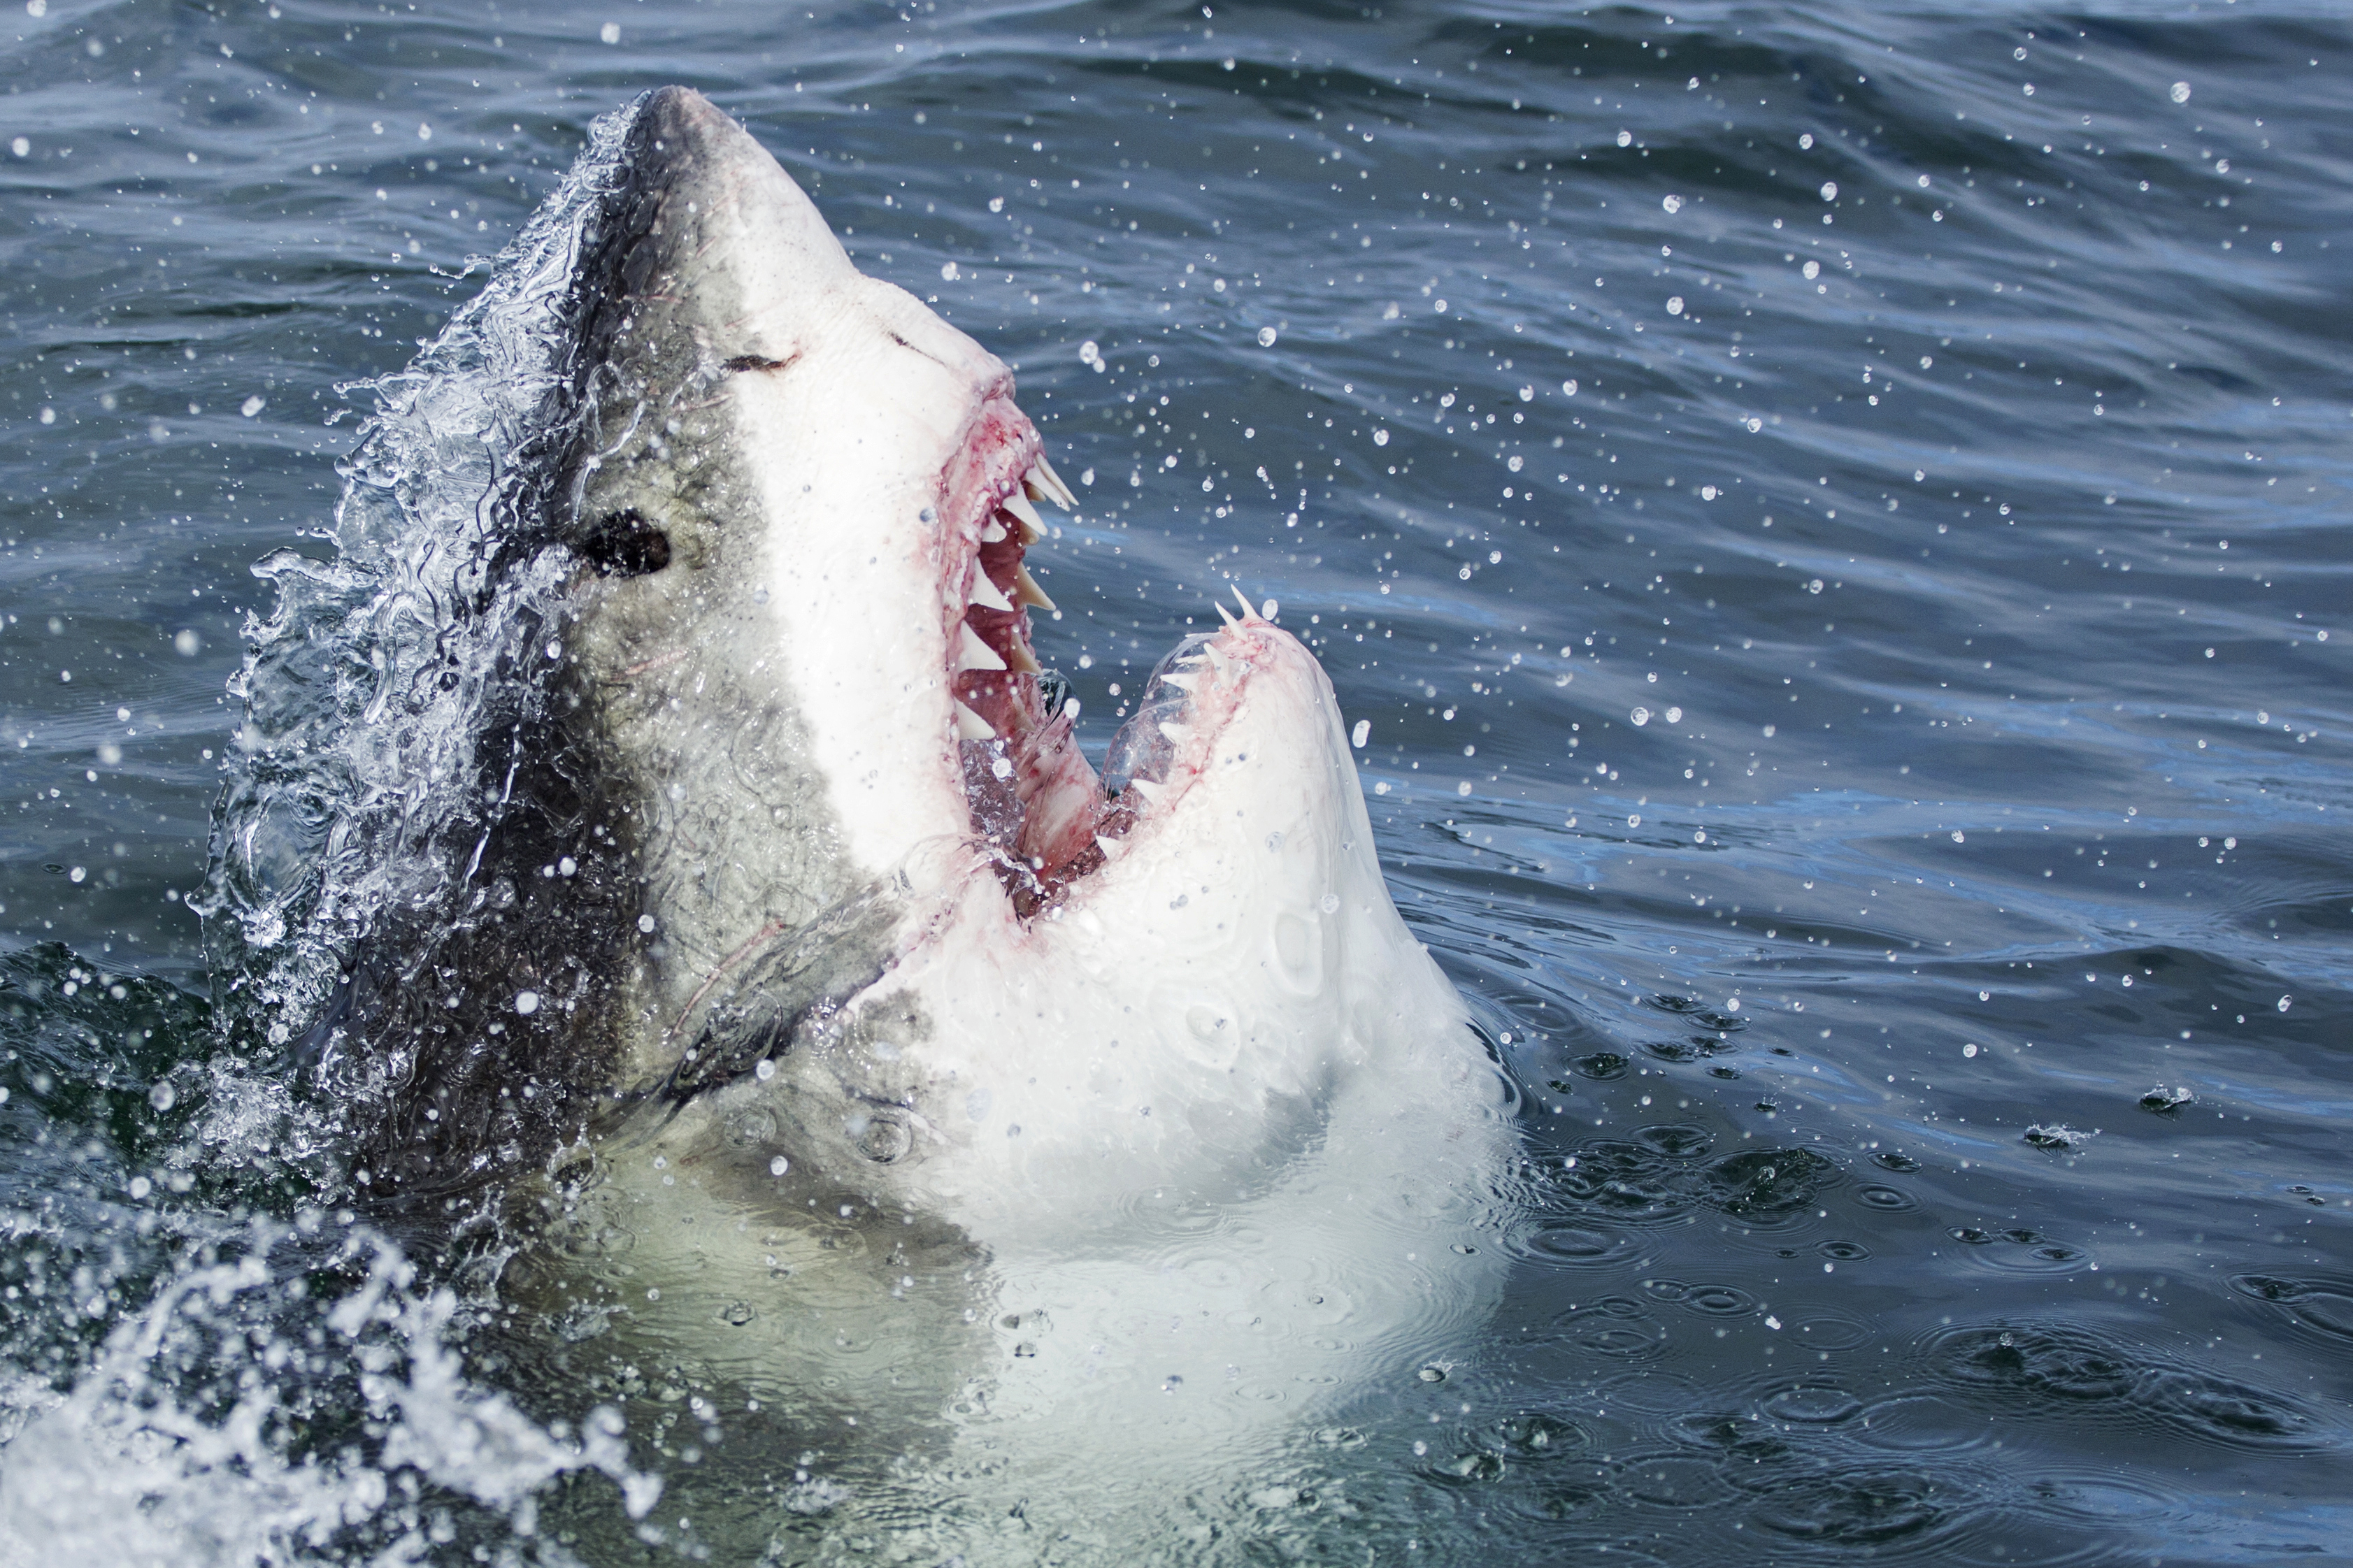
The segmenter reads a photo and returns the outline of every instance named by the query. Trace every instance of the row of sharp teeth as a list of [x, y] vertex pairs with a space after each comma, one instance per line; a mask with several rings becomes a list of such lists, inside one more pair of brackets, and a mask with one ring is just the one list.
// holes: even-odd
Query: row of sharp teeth
[[[1199, 689], [1205, 671], [1212, 686], [1226, 678], [1229, 661], [1212, 645], [1203, 644], [1198, 657], [1173, 664], [1159, 675], [1160, 681], [1190, 694]], [[1127, 779], [1123, 792], [1134, 795], [1149, 806], [1160, 805], [1172, 786], [1166, 781], [1137, 776]], [[1106, 862], [1116, 861], [1129, 847], [1122, 839], [1097, 833], [1093, 841]], [[1156, 727], [1174, 745], [1182, 747], [1191, 735], [1191, 726], [1162, 721]], [[1235, 624], [1219, 605], [1219, 609], [1229, 626]]]
[[[1200, 644], [1192, 657], [1174, 662], [1158, 675], [1159, 681], [1193, 696], [1200, 693], [1205, 685], [1212, 689], [1232, 681], [1236, 662], [1212, 641]], [[1136, 776], [1127, 780], [1124, 793], [1133, 793], [1151, 806], [1162, 803], [1172, 785], [1166, 781]], [[1230, 630], [1260, 614], [1237, 584], [1234, 591], [1245, 615], [1240, 622], [1219, 604], [1214, 605], [1225, 627]], [[1192, 736], [1192, 725], [1163, 721], [1155, 727], [1173, 744], [1181, 748]], [[1097, 834], [1094, 842], [1107, 861], [1117, 859], [1128, 847], [1122, 840]]]
[[[1041, 453], [1023, 478], [1021, 489], [1001, 500], [980, 531], [983, 543], [999, 543], [1007, 537], [1007, 521], [1018, 529], [1020, 542], [1026, 549], [1045, 537], [1045, 523], [1033, 502], [1043, 500], [1066, 511], [1075, 512], [1076, 498]], [[1057, 607], [1022, 564], [1017, 566], [1011, 599], [997, 587], [976, 557], [972, 569], [968, 603], [1005, 614], [1014, 610], [1017, 604], [1053, 612]], [[1042, 668], [1017, 637], [1012, 645], [1010, 661], [997, 655], [967, 624], [960, 621], [955, 670], [1014, 671], [1035, 675]], [[997, 738], [997, 731], [960, 700], [953, 702], [957, 739], [981, 741]]]

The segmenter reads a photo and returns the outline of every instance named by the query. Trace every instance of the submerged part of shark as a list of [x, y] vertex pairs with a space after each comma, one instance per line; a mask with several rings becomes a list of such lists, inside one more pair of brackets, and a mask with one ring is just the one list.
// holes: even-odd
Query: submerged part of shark
[[[463, 773], [469, 805], [430, 820], [448, 876], [379, 893], [295, 1044], [322, 1079], [351, 1089], [355, 1184], [405, 1225], [478, 1224], [499, 1236], [497, 1289], [586, 1385], [626, 1395], [648, 1356], [682, 1358], [792, 1433], [923, 1429], [992, 1452], [1085, 1516], [1091, 1488], [1133, 1489], [1133, 1474], [1098, 1461], [1148, 1432], [1165, 1479], [1231, 1463], [1415, 1361], [1485, 1309], [1497, 1252], [1473, 1237], [1509, 1145], [1510, 1094], [1451, 987], [1391, 903], [1334, 691], [1310, 652], [1248, 603], [1164, 658], [1098, 772], [1032, 639], [1055, 512], [1076, 509], [997, 359], [898, 287], [860, 274], [806, 194], [747, 132], [697, 93], [674, 87], [644, 97], [573, 180], [574, 225], [507, 268], [563, 281], [543, 333], [546, 383], [478, 508], [414, 704], [480, 684], [467, 750], [424, 778], [378, 780], [385, 822], [416, 821], [443, 774]], [[278, 940], [253, 854], [229, 831], [212, 907], [240, 909], [248, 946]]]

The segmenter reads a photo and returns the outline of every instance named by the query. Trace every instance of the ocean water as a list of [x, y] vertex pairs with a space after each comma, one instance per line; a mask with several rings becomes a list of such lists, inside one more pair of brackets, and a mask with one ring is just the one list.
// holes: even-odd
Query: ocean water
[[[351, 1206], [333, 1118], [267, 1026], [227, 1028], [209, 1000], [250, 957], [192, 914], [240, 722], [241, 627], [273, 610], [272, 552], [332, 558], [346, 458], [384, 384], [472, 298], [604, 115], [650, 85], [687, 81], [739, 116], [816, 197], [863, 268], [908, 287], [1006, 360], [1082, 510], [1035, 558], [1064, 613], [1039, 635], [1101, 748], [1156, 658], [1238, 584], [1318, 649], [1354, 724], [1392, 892], [1465, 993], [1521, 1092], [1524, 1162], [1498, 1195], [1508, 1283], [1482, 1334], [1366, 1369], [1359, 1409], [1201, 1502], [1198, 1561], [2272, 1563], [2353, 1554], [2353, 1175], [2348, 1173], [2347, 590], [2352, 26], [2327, 6], [1544, 8], [1510, 5], [383, 6], [35, 0], [2, 22], [0, 816], [0, 1563], [550, 1562], [757, 1558], [673, 1510], [754, 1516], [637, 1413], [597, 1405], [496, 1331], [497, 1295], [445, 1237], [381, 1231]], [[771, 1560], [939, 1560], [818, 1457], [787, 1482]], [[291, 790], [252, 865], [299, 883], [337, 825]], [[1046, 1531], [997, 1538], [1008, 1559], [1095, 1562], [1117, 1552]], [[320, 635], [321, 703], [346, 647]]]

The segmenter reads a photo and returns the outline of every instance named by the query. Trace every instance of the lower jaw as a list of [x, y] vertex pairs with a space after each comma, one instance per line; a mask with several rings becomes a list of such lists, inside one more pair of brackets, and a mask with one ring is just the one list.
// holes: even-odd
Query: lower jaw
[[1059, 903], [1068, 889], [1103, 866], [1135, 824], [1144, 804], [1134, 784], [1163, 783], [1173, 766], [1175, 748], [1162, 726], [1181, 727], [1190, 716], [1191, 698], [1178, 683], [1163, 679], [1172, 665], [1193, 658], [1209, 637], [1198, 635], [1186, 638], [1162, 660], [1107, 749], [1103, 777], [1084, 756], [1073, 730], [1074, 712], [1056, 703], [1050, 709], [1042, 689], [1061, 684], [1055, 674], [1005, 676], [1002, 700], [990, 703], [990, 720], [1004, 720], [995, 739], [958, 742], [961, 768], [975, 835], [992, 851], [994, 868], [1020, 918], [1026, 921]]
[[[1026, 920], [1059, 899], [1063, 888], [1098, 868], [1105, 860], [1097, 840], [1113, 809], [1075, 739], [1071, 714], [1062, 710], [1034, 726], [1017, 729], [994, 740], [959, 742], [960, 763], [976, 835], [992, 849], [995, 869], [1018, 915]], [[1021, 677], [1034, 688], [1037, 678]]]

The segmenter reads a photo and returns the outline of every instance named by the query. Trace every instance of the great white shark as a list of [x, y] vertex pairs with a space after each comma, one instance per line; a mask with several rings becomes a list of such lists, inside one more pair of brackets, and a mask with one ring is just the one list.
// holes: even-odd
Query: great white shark
[[860, 273], [809, 198], [749, 133], [697, 92], [668, 87], [634, 107], [613, 174], [570, 255], [563, 394], [502, 511], [501, 570], [553, 562], [553, 604], [501, 670], [524, 697], [488, 703], [480, 791], [498, 808], [447, 900], [373, 939], [311, 1037], [322, 1070], [367, 1086], [355, 1175], [381, 1215], [460, 1215], [497, 1235], [498, 1289], [587, 1389], [641, 1394], [669, 1379], [731, 1454], [857, 1430], [932, 1431], [960, 1480], [916, 1496], [971, 1495], [970, 1460], [1091, 1529], [1132, 1509], [1140, 1476], [1171, 1496], [1300, 1438], [1311, 1417], [1413, 1369], [1480, 1321], [1497, 1282], [1484, 1206], [1511, 1147], [1511, 1094], [1454, 990], [1391, 902], [1335, 691], [1310, 651], [1247, 601], [1163, 659], [1099, 775], [1031, 639], [1050, 510], [1076, 508], [999, 360], [902, 289]]

